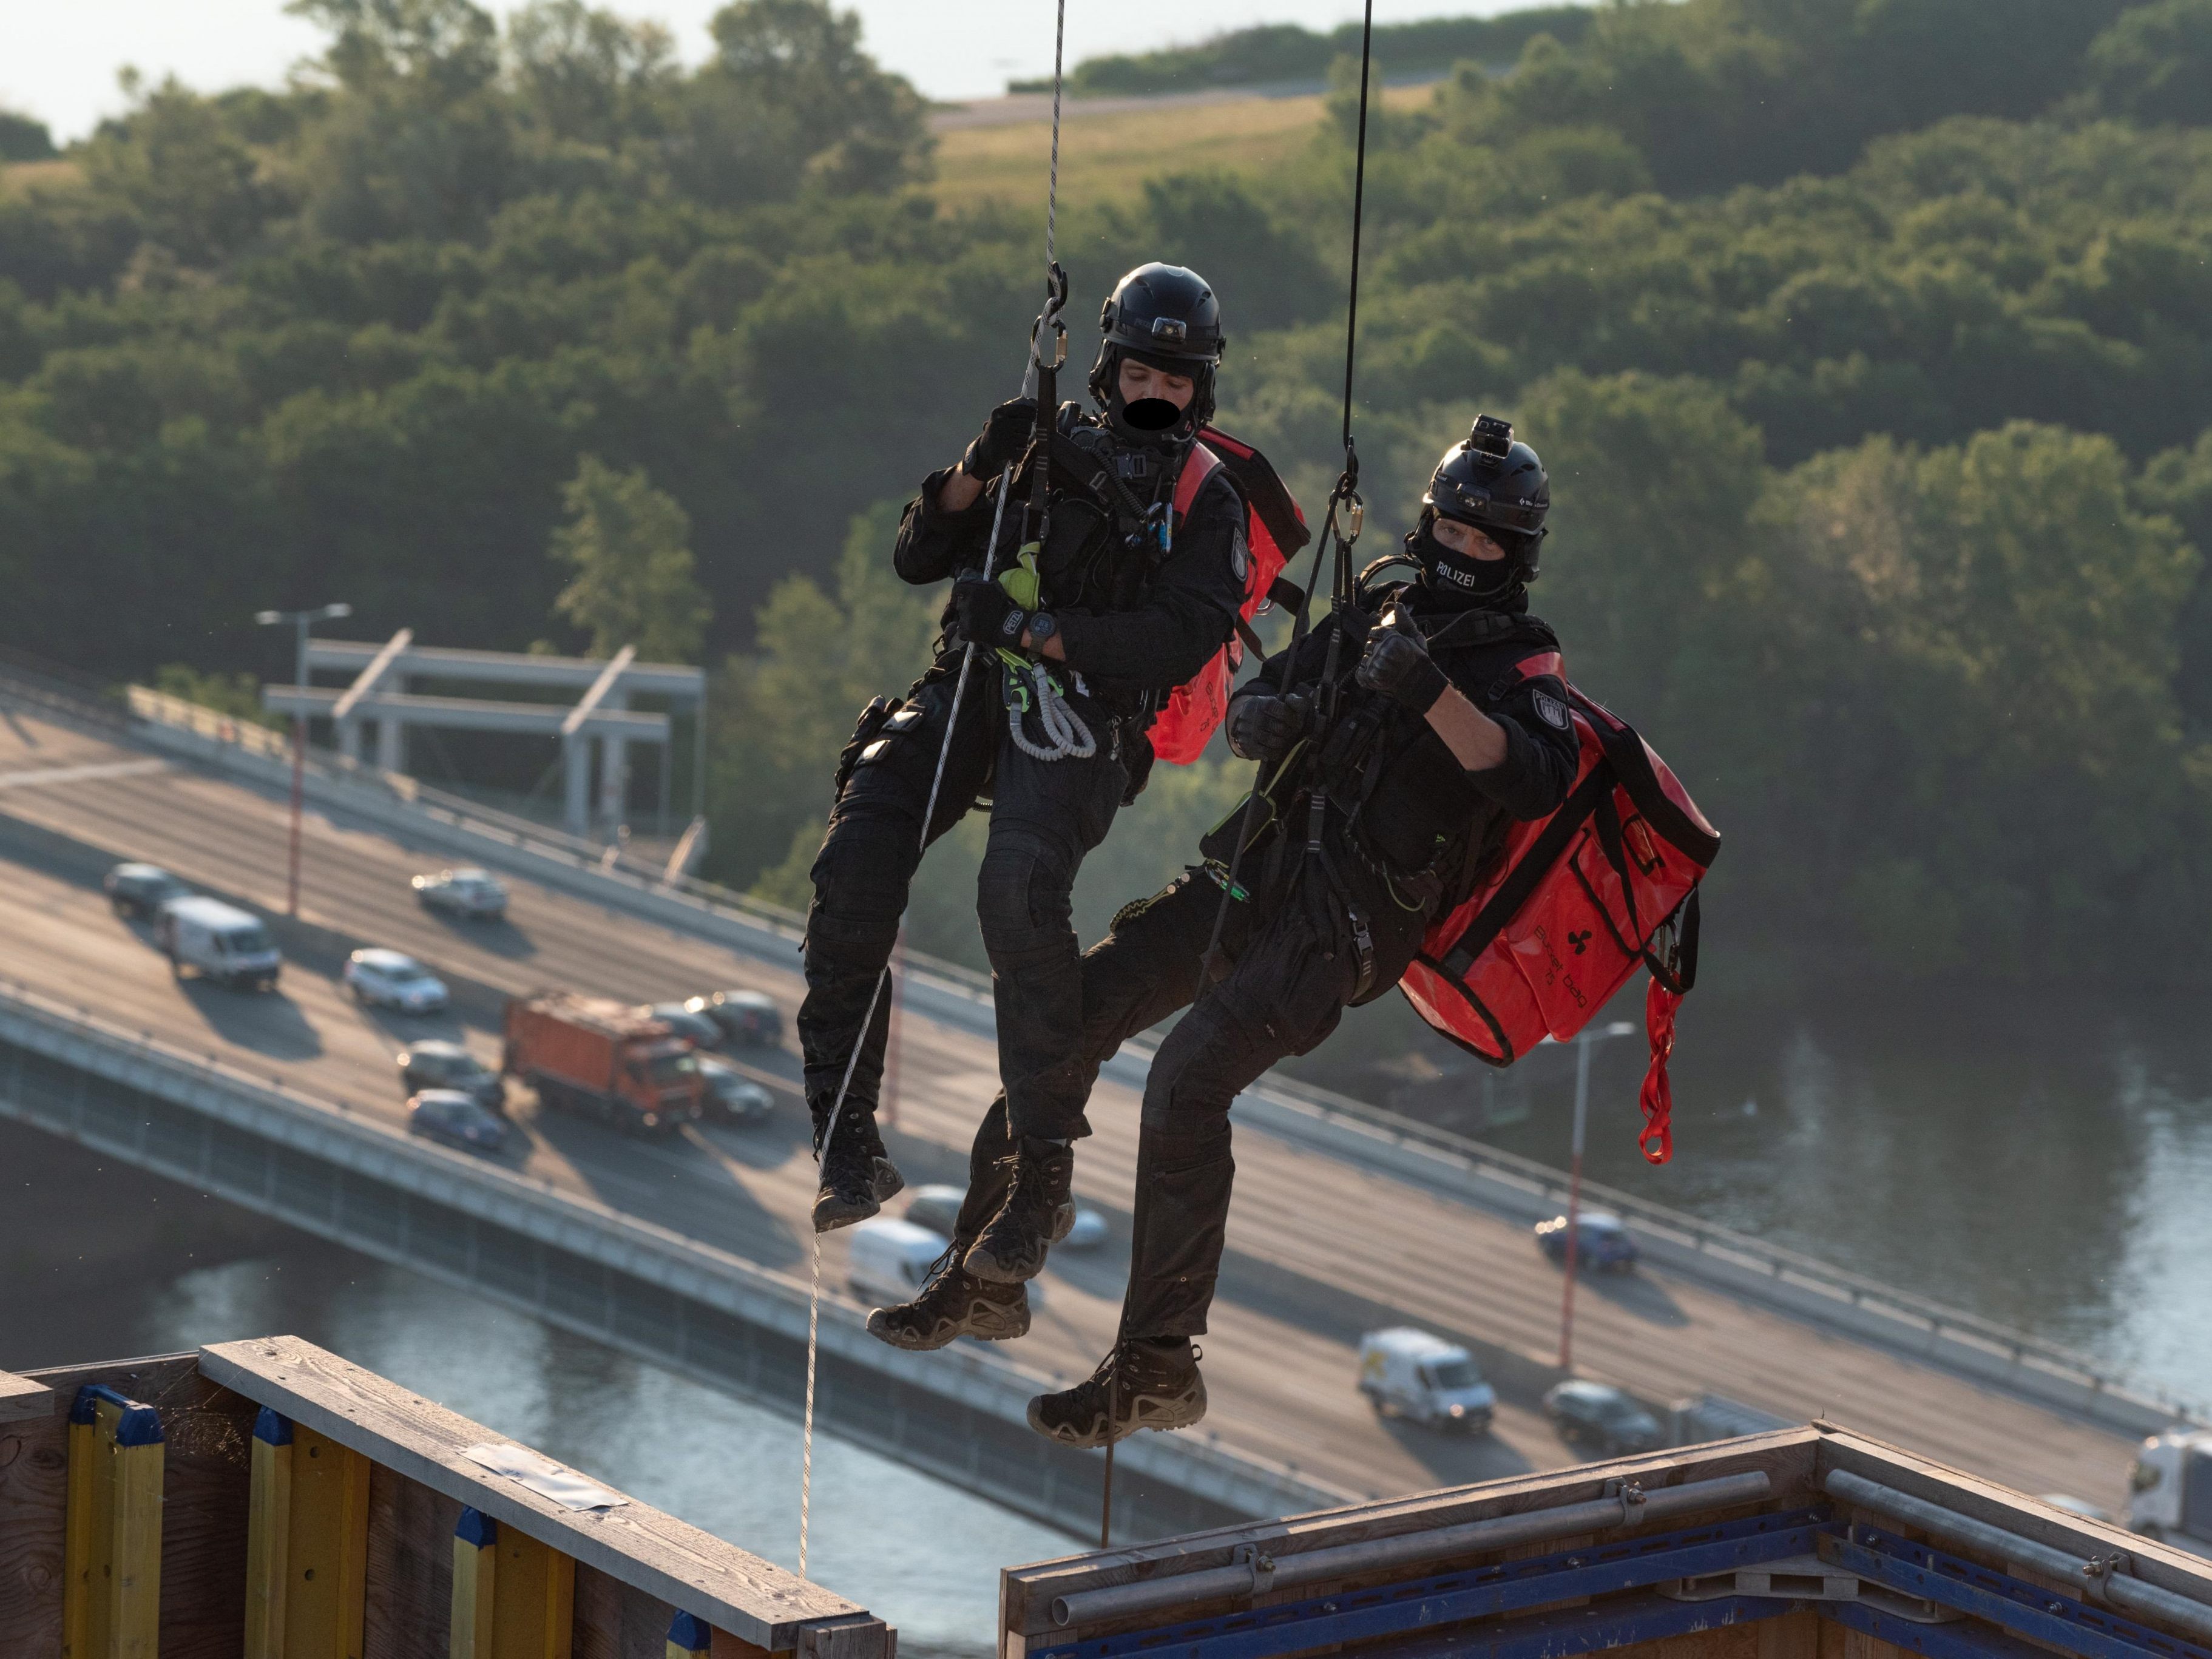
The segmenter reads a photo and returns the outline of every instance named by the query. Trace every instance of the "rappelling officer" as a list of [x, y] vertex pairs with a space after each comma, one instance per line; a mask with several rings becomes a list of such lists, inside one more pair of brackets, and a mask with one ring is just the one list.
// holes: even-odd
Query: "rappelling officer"
[[[1309, 1053], [1334, 1029], [1344, 1009], [1388, 993], [1411, 963], [1429, 923], [1472, 891], [1498, 851], [1507, 820], [1542, 818], [1561, 805], [1577, 772], [1578, 753], [1554, 635], [1527, 611], [1550, 497], [1540, 459], [1504, 422], [1484, 416], [1437, 466], [1405, 554], [1364, 572], [1351, 611], [1333, 612], [1297, 647], [1268, 660], [1229, 704], [1228, 740], [1237, 756], [1263, 763], [1259, 827], [1229, 873], [1241, 812], [1201, 842], [1205, 860], [1156, 896], [1126, 907], [1083, 961], [1085, 1085], [1123, 1041], [1190, 1005], [1225, 890], [1226, 975], [1208, 984], [1153, 1058], [1142, 1106], [1128, 1287], [1116, 1345], [1089, 1380], [1030, 1403], [1031, 1425], [1068, 1445], [1099, 1445], [1134, 1430], [1185, 1427], [1203, 1417], [1206, 1400], [1191, 1338], [1203, 1333], [1222, 1252], [1232, 1181], [1229, 1108], [1237, 1094], [1285, 1055]], [[1024, 1287], [983, 1280], [963, 1269], [958, 1237], [944, 1266], [913, 1302], [874, 1312], [868, 1328], [898, 1346], [933, 1349], [962, 1334], [1004, 1339], [1028, 1329]], [[961, 1226], [989, 1210], [1000, 1182], [987, 1118]], [[1336, 703], [1322, 730], [1331, 637], [1340, 632]], [[1318, 852], [1306, 846], [1316, 793], [1323, 799]], [[1392, 563], [1413, 564], [1412, 580], [1383, 580]]]
[[[1044, 456], [1031, 401], [1000, 405], [957, 465], [931, 475], [905, 513], [893, 554], [899, 576], [916, 585], [956, 577], [933, 665], [902, 699], [872, 702], [840, 761], [836, 801], [816, 863], [804, 954], [807, 988], [796, 1020], [822, 1174], [812, 1218], [818, 1232], [864, 1219], [902, 1185], [875, 1124], [890, 999], [878, 994], [922, 849], [987, 797], [990, 833], [978, 877], [978, 915], [993, 973], [1002, 1093], [994, 1207], [963, 1238], [964, 1271], [1014, 1286], [1042, 1267], [1046, 1249], [1070, 1219], [1071, 1141], [1089, 1133], [1083, 1111], [1094, 1068], [1082, 1056], [1082, 972], [1069, 902], [1079, 866], [1143, 783], [1152, 758], [1146, 731], [1171, 690], [1198, 674], [1230, 637], [1244, 594], [1245, 505], [1225, 472], [1210, 477], [1176, 523], [1170, 509], [1181, 467], [1212, 411], [1224, 339], [1217, 298], [1194, 271], [1155, 262], [1124, 276], [1102, 309], [1103, 341], [1087, 384], [1099, 412], [1061, 405], [1052, 439], [1043, 540], [1029, 506], [1033, 470]], [[963, 647], [977, 647], [961, 708], [954, 708]], [[926, 838], [922, 824], [942, 757], [942, 778]]]

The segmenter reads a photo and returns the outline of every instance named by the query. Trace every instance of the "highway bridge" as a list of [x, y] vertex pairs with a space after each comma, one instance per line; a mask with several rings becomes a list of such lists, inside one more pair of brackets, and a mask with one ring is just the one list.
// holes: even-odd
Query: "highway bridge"
[[[281, 992], [252, 997], [173, 977], [144, 929], [112, 917], [96, 884], [107, 859], [148, 858], [208, 890], [282, 909], [288, 813], [280, 795], [17, 702], [0, 708], [0, 921], [8, 975], [100, 1017], [393, 1125], [403, 1113], [392, 1056], [404, 1041], [456, 1036], [492, 1059], [499, 998], [544, 985], [567, 986], [641, 1001], [744, 985], [794, 1006], [800, 984], [790, 942], [763, 931], [756, 949], [736, 951], [551, 884], [514, 879], [510, 920], [491, 926], [446, 922], [416, 907], [408, 876], [452, 860], [426, 822], [421, 836], [324, 807], [307, 816], [301, 921]], [[1577, 1461], [1536, 1409], [1555, 1335], [1559, 1280], [1518, 1223], [1388, 1170], [1249, 1126], [1239, 1133], [1237, 1203], [1205, 1364], [1213, 1407], [1206, 1429], [1224, 1444], [1352, 1494], [1384, 1494], [1559, 1466]], [[2118, 1499], [2132, 1434], [2089, 1419], [1717, 1290], [1697, 1275], [1658, 1270], [1589, 1284], [1577, 1310], [1578, 1368], [1656, 1401], [1711, 1389], [1798, 1420], [1827, 1417], [2024, 1490]], [[694, 1129], [672, 1144], [646, 1144], [522, 1103], [507, 1162], [518, 1174], [803, 1281], [812, 1185], [794, 1053], [756, 1053], [744, 1058], [786, 1108], [763, 1127]], [[1123, 1268], [1140, 1063], [1126, 1055], [1101, 1085], [1076, 1168], [1079, 1195], [1113, 1220], [1114, 1243], [1092, 1255], [1057, 1254], [1043, 1280], [1035, 1330], [1012, 1356], [1069, 1380], [1085, 1374], [1111, 1341]], [[902, 1022], [898, 1122], [887, 1137], [910, 1182], [963, 1179], [965, 1144], [996, 1083], [993, 1047], [975, 1018], [927, 1018], [920, 1002]], [[1361, 1330], [1402, 1320], [1466, 1340], [1489, 1361], [1503, 1397], [1492, 1434], [1459, 1439], [1376, 1417], [1356, 1391], [1353, 1350]], [[392, 945], [427, 960], [457, 987], [453, 1016], [405, 1020], [357, 1008], [336, 981], [345, 946]], [[824, 1282], [842, 1285], [844, 1241], [830, 1237]]]

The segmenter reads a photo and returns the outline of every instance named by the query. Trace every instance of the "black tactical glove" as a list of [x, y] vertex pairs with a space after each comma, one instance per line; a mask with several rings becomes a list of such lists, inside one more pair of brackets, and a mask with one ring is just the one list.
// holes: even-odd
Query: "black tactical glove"
[[1239, 696], [1231, 703], [1226, 723], [1227, 741], [1232, 753], [1242, 759], [1271, 763], [1279, 759], [1297, 741], [1304, 726], [1304, 709], [1291, 702], [1261, 691], [1249, 691]]
[[1420, 640], [1389, 626], [1379, 626], [1371, 633], [1355, 673], [1357, 683], [1364, 689], [1382, 693], [1417, 714], [1425, 715], [1449, 686], [1449, 678], [1436, 666]]
[[1023, 397], [1000, 404], [991, 412], [981, 434], [967, 447], [960, 469], [975, 479], [988, 481], [1000, 476], [1005, 468], [1019, 462], [1035, 431], [1036, 410], [1035, 400]]
[[1016, 647], [1028, 623], [1028, 614], [1021, 610], [997, 582], [974, 574], [958, 579], [953, 588], [953, 601], [962, 640], [985, 647]]

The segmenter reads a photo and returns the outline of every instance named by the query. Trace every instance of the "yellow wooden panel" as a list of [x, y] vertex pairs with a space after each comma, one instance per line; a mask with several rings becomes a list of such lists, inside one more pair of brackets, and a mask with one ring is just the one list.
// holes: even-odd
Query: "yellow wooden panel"
[[63, 1659], [94, 1659], [95, 1635], [104, 1649], [106, 1620], [104, 1588], [109, 1525], [107, 1513], [110, 1488], [104, 1448], [100, 1445], [98, 1425], [91, 1420], [78, 1421], [73, 1413], [68, 1433], [69, 1462], [64, 1570]]
[[454, 1536], [449, 1649], [450, 1659], [494, 1659], [495, 1612], [499, 1528], [474, 1509], [465, 1509]]
[[570, 1659], [574, 1619], [574, 1564], [572, 1558], [510, 1527], [501, 1527], [496, 1541], [499, 1561], [496, 1588], [494, 1645], [489, 1659]]
[[291, 1425], [276, 1413], [263, 1408], [252, 1440], [244, 1659], [284, 1659], [291, 1503], [291, 1462], [294, 1453]]
[[154, 1659], [157, 1650], [165, 1448], [157, 1413], [100, 1384], [81, 1389], [70, 1413], [69, 1507], [65, 1525], [63, 1659]]
[[370, 1462], [367, 1457], [302, 1427], [295, 1427], [292, 1461], [289, 1555], [289, 1581], [285, 1606], [285, 1659], [362, 1659], [366, 1604], [365, 1586]]

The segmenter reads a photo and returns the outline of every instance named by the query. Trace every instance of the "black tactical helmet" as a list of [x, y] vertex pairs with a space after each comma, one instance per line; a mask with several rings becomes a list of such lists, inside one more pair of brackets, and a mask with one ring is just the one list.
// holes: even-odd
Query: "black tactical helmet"
[[1514, 439], [1511, 424], [1487, 415], [1478, 415], [1468, 440], [1447, 452], [1437, 466], [1422, 503], [1430, 513], [1482, 529], [1517, 565], [1523, 580], [1538, 574], [1537, 556], [1549, 505], [1548, 477], [1532, 447]]
[[1187, 443], [1213, 414], [1215, 372], [1225, 345], [1218, 301], [1203, 277], [1186, 268], [1154, 262], [1137, 267], [1121, 278], [1102, 307], [1100, 321], [1103, 339], [1089, 378], [1088, 387], [1098, 407], [1111, 417], [1117, 412], [1120, 367], [1125, 355], [1171, 373], [1189, 375], [1194, 384], [1192, 401], [1184, 416], [1166, 437]]

